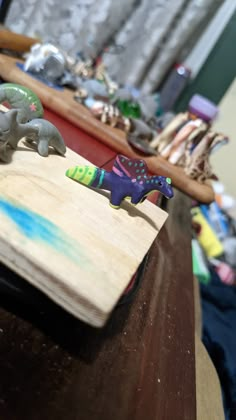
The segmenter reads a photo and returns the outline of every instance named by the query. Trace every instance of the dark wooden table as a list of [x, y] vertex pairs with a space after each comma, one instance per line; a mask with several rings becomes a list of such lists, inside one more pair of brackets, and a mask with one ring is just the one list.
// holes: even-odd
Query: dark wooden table
[[[94, 329], [73, 318], [51, 302], [38, 303], [38, 296], [33, 296], [30, 303], [13, 295], [2, 292], [0, 296], [0, 420], [186, 420], [196, 420], [195, 358], [194, 347], [194, 312], [191, 249], [190, 245], [191, 233], [189, 208], [190, 202], [182, 193], [176, 193], [175, 198], [168, 203], [169, 218], [149, 252], [141, 283], [131, 302], [118, 306], [115, 310], [106, 326], [100, 330]], [[98, 155], [104, 166], [109, 165], [115, 153], [104, 146], [99, 154], [100, 147], [95, 140], [86, 138], [83, 146], [83, 133], [79, 133], [77, 128], [64, 126], [55, 115], [48, 113], [47, 117], [66, 133], [67, 144], [83, 155], [95, 163]], [[18, 282], [25, 283], [4, 266], [0, 266], [0, 280], [14, 284]], [[88, 154], [88, 141], [92, 152]]]

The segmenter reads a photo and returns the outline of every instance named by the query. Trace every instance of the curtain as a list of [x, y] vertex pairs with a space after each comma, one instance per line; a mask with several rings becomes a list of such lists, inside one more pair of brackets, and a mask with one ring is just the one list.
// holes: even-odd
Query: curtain
[[45, 42], [52, 42], [75, 57], [80, 52], [87, 58], [101, 55], [111, 77], [121, 85], [131, 85], [139, 88], [147, 94], [157, 90], [166, 74], [175, 61], [183, 56], [183, 51], [187, 51], [193, 39], [199, 32], [199, 27], [203, 28], [217, 9], [224, 0], [103, 0], [74, 0], [64, 3], [59, 0], [13, 0], [4, 24], [15, 32], [38, 37]]

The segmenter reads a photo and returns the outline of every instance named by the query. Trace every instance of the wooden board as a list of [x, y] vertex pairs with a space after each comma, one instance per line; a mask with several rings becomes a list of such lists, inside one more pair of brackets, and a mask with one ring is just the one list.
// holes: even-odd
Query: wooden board
[[[67, 89], [59, 90], [51, 88], [34, 78], [30, 76], [18, 68], [16, 64], [20, 60], [0, 54], [0, 75], [3, 80], [21, 84], [30, 88], [38, 95], [44, 105], [95, 137], [116, 151], [124, 154], [130, 157], [144, 157], [134, 150], [128, 143], [123, 132], [118, 129], [114, 129], [104, 124], [97, 120], [91, 115], [90, 111], [83, 106], [77, 103], [73, 98], [73, 92]], [[160, 157], [152, 156], [154, 157], [145, 157], [145, 159], [150, 171], [154, 174], [171, 177], [174, 186], [196, 200], [205, 203], [211, 203], [214, 199], [214, 193], [209, 180], [205, 183], [200, 183], [188, 177], [184, 172], [182, 168], [173, 165]]]
[[120, 210], [112, 209], [109, 205], [109, 194], [105, 192], [96, 192], [69, 179], [65, 174], [67, 168], [89, 162], [69, 149], [65, 158], [52, 153], [48, 158], [44, 158], [24, 144], [22, 139], [9, 164], [0, 164], [0, 260], [46, 294], [65, 309], [79, 318], [95, 326], [103, 325], [146, 254], [167, 217], [168, 214], [148, 201], [135, 207], [126, 202]]
[[[1, 374], [0, 389], [0, 420], [66, 420], [191, 420], [196, 420], [196, 397], [194, 335], [194, 312], [191, 241], [190, 199], [176, 191], [175, 197], [168, 201], [168, 219], [152, 246], [141, 285], [131, 305], [122, 305], [114, 311], [104, 328], [96, 330], [72, 319], [54, 305], [44, 306], [42, 312], [13, 299], [12, 296], [0, 295], [0, 370]], [[8, 270], [1, 268], [1, 278], [15, 283], [18, 277]]]

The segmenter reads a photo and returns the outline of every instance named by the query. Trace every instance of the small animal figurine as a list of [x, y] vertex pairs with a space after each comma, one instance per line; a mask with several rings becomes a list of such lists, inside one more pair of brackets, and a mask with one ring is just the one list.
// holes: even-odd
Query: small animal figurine
[[62, 77], [66, 67], [66, 54], [61, 50], [52, 44], [50, 43], [43, 43], [45, 44], [36, 43], [31, 47], [31, 51], [27, 54], [25, 63], [24, 64], [24, 70], [37, 74], [52, 82], [56, 82], [60, 77]]
[[123, 116], [118, 108], [109, 104], [107, 104], [101, 101], [95, 101], [95, 102], [91, 108], [90, 107], [91, 112], [95, 118], [100, 119], [100, 121], [111, 126], [111, 127], [118, 128], [126, 132], [129, 132], [131, 127], [131, 123], [129, 118]]
[[151, 129], [148, 124], [143, 121], [144, 120], [138, 119], [130, 118], [131, 126], [130, 133], [131, 135], [139, 138], [140, 139], [144, 139], [150, 141], [151, 141], [155, 133], [154, 130]]
[[3, 102], [9, 103], [10, 107], [14, 109], [15, 107], [18, 111], [17, 119], [19, 123], [23, 123], [28, 121], [34, 118], [43, 118], [44, 111], [41, 102], [36, 94], [32, 90], [18, 84], [12, 83], [4, 83], [0, 85], [0, 103], [5, 103]]
[[32, 135], [32, 128], [27, 128], [26, 124], [22, 124], [17, 122], [17, 114], [18, 112], [15, 108], [7, 112], [0, 112], [0, 160], [4, 162], [8, 162], [8, 158], [7, 149], [9, 147], [16, 149], [18, 141], [22, 138], [27, 135]]
[[102, 98], [108, 99], [109, 97], [109, 95], [105, 84], [95, 79], [92, 79], [84, 80], [81, 78], [77, 78], [78, 84], [78, 88], [82, 88], [86, 90], [88, 95], [88, 96], [96, 99], [97, 97]]
[[15, 108], [5, 113], [0, 113], [0, 160], [6, 162], [8, 161], [7, 150], [7, 146], [8, 146], [16, 150], [19, 140], [25, 137], [28, 142], [36, 142], [37, 144], [38, 153], [42, 156], [48, 156], [49, 146], [52, 146], [59, 154], [64, 155], [66, 151], [66, 147], [62, 138], [62, 137], [56, 127], [48, 121], [43, 119], [33, 119], [32, 121], [23, 124], [18, 122], [17, 117], [18, 112]]
[[129, 135], [128, 133], [127, 138], [127, 140], [130, 145], [135, 149], [141, 152], [145, 155], [150, 156], [155, 156], [158, 154], [156, 150], [150, 146], [149, 142], [147, 140], [139, 138], [140, 137]]
[[106, 70], [104, 63], [101, 60], [100, 63], [96, 65], [95, 69], [95, 73], [94, 76], [98, 81], [103, 82], [106, 86], [109, 95], [114, 95], [114, 94], [118, 89], [119, 87], [117, 83], [111, 79]]
[[57, 152], [61, 155], [65, 155], [66, 151], [66, 147], [63, 138], [58, 130], [53, 124], [48, 121], [44, 119], [34, 119], [23, 126], [25, 126], [30, 130], [31, 128], [31, 133], [26, 136], [26, 141], [30, 143], [35, 142], [37, 143], [37, 149], [39, 154], [44, 157], [48, 156], [50, 146], [54, 148], [56, 152]]
[[229, 138], [220, 133], [209, 131], [199, 142], [190, 154], [190, 147], [188, 147], [186, 154], [185, 168], [184, 169], [186, 174], [193, 179], [195, 179], [199, 182], [203, 182], [209, 179], [216, 179], [216, 176], [214, 175], [212, 167], [210, 163], [210, 155], [216, 150], [223, 145], [227, 144], [229, 142]]
[[111, 99], [111, 104], [116, 105], [119, 100], [129, 101], [132, 102], [136, 102], [139, 106], [141, 110], [141, 116], [144, 121], [148, 121], [155, 116], [160, 107], [159, 102], [159, 94], [145, 95], [138, 90], [131, 87], [118, 88]]
[[89, 79], [93, 77], [94, 77], [94, 65], [93, 60], [89, 59], [84, 61], [83, 59], [79, 59], [74, 65], [72, 69], [71, 69], [73, 73], [74, 74], [85, 79]]
[[78, 77], [77, 78], [77, 89], [74, 96], [74, 99], [81, 103], [83, 103], [84, 99], [89, 98], [93, 98], [99, 100], [108, 100], [109, 95], [104, 84], [100, 82], [95, 79], [92, 79], [84, 80]]
[[116, 158], [111, 172], [108, 172], [103, 169], [91, 166], [76, 166], [67, 170], [66, 172], [66, 176], [85, 185], [98, 189], [102, 189], [111, 191], [110, 205], [114, 208], [119, 208], [124, 199], [130, 197], [131, 199], [131, 203], [135, 205], [145, 200], [148, 194], [149, 194], [156, 190], [162, 193], [166, 198], [173, 198], [173, 190], [171, 184], [171, 179], [163, 176], [148, 176], [148, 169], [144, 160], [136, 159], [130, 159], [122, 155], [118, 155]]
[[11, 124], [11, 119], [9, 113], [10, 112], [6, 113], [0, 112], [0, 160], [7, 162], [7, 146], [9, 139], [9, 128]]

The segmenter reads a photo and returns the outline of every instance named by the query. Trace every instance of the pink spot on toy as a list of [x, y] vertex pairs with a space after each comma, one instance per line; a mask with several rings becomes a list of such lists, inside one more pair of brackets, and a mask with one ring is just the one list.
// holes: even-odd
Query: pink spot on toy
[[37, 109], [35, 104], [33, 102], [32, 105], [31, 103], [29, 107], [31, 111], [36, 111], [36, 109]]
[[137, 181], [136, 180], [134, 177], [132, 180], [133, 183]]

